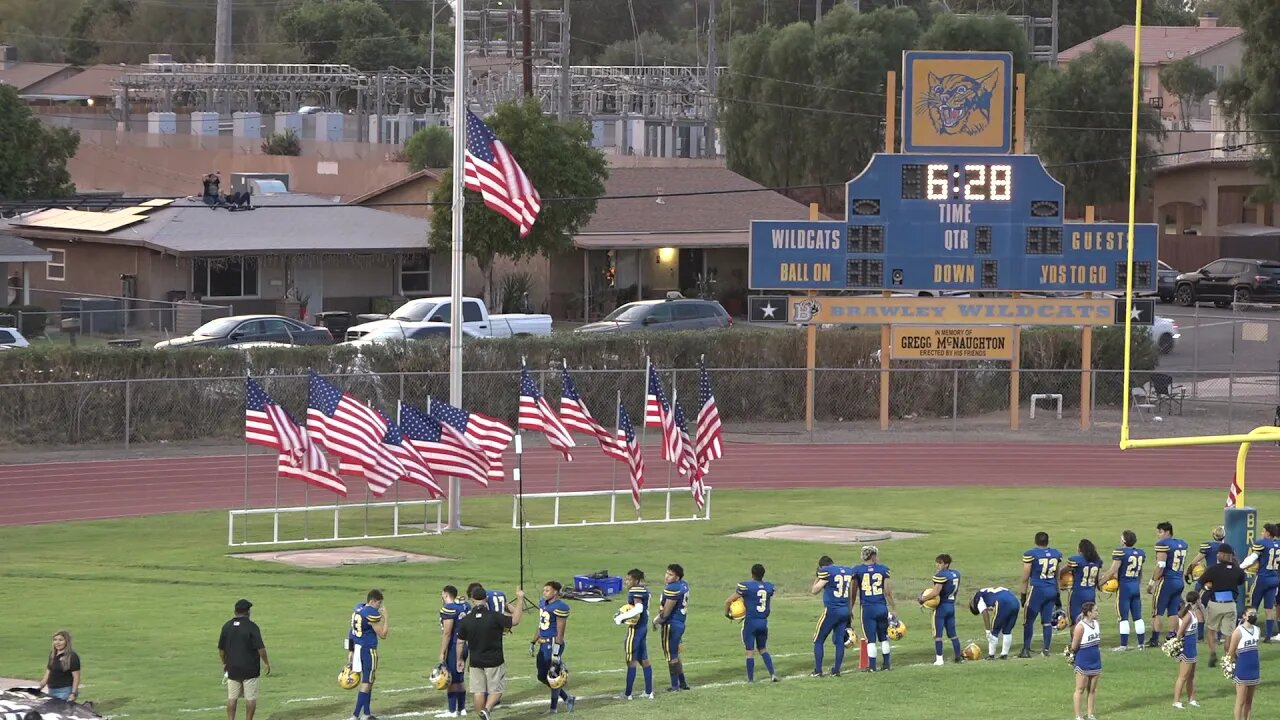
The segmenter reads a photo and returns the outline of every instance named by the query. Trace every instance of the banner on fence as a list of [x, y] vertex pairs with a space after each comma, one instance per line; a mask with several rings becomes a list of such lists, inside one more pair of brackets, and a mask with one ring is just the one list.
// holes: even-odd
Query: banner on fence
[[855, 296], [851, 297], [792, 297], [789, 306], [790, 322], [812, 324], [974, 325], [979, 324], [1013, 325], [1100, 326], [1116, 323], [1115, 301], [1111, 299], [1017, 298], [898, 297]]
[[893, 359], [973, 360], [1012, 360], [1014, 327], [980, 326], [893, 326], [891, 355]]

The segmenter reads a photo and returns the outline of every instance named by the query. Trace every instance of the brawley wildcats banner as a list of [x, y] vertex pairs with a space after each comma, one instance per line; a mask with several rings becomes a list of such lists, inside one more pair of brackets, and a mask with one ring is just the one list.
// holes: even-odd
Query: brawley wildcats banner
[[32, 712], [37, 713], [40, 720], [101, 720], [102, 716], [94, 711], [91, 704], [75, 704], [38, 693], [35, 688], [15, 688], [5, 691], [0, 691], [0, 720], [26, 720]]

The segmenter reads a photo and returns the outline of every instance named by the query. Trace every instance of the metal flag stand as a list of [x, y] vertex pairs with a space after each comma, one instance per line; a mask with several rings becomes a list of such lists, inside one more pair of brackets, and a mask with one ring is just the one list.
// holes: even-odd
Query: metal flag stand
[[[466, 90], [464, 20], [465, 16], [465, 0], [455, 0], [454, 17], [455, 34], [454, 39], [455, 49], [453, 120], [452, 203], [451, 285], [449, 402], [456, 407], [462, 407], [462, 362], [463, 358], [462, 309], [464, 273], [463, 230], [464, 211], [463, 176], [467, 130], [466, 115], [467, 111]], [[449, 481], [449, 503], [448, 530], [461, 530], [461, 480], [454, 475]]]
[[[618, 462], [615, 461], [612, 465], [611, 496], [612, 500], [610, 504], [610, 523], [616, 522], [616, 509]], [[620, 424], [621, 392], [620, 388], [617, 392], [615, 408], [615, 422], [613, 427], [616, 429]], [[639, 517], [639, 513], [637, 509], [637, 517]], [[615, 438], [617, 436], [615, 430]]]

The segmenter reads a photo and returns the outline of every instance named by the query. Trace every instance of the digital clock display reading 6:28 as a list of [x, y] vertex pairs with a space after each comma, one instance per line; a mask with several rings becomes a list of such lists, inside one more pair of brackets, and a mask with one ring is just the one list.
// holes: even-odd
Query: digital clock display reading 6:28
[[902, 166], [902, 199], [942, 201], [1010, 201], [1012, 196], [1013, 169], [1010, 164], [969, 163], [961, 164], [932, 163], [928, 164], [910, 164]]

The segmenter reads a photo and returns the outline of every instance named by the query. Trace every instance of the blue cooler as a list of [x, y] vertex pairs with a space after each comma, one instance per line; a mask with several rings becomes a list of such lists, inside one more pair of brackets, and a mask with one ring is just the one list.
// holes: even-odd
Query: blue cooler
[[622, 578], [612, 576], [601, 579], [584, 576], [574, 576], [574, 589], [580, 591], [594, 589], [598, 589], [603, 592], [606, 596], [621, 593], [623, 588]]

